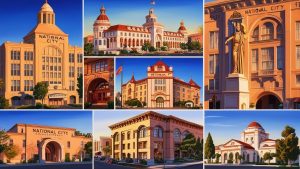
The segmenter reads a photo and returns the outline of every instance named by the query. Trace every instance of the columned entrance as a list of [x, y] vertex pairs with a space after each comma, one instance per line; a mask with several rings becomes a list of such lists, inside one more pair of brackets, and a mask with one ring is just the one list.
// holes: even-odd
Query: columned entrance
[[41, 142], [41, 146], [39, 147], [40, 161], [41, 163], [50, 162], [64, 162], [65, 158], [65, 154], [63, 144], [59, 143], [59, 141], [51, 139], [47, 139]]
[[277, 96], [276, 96], [272, 94], [269, 94], [265, 95], [259, 98], [259, 99], [256, 104], [256, 109], [282, 109], [283, 107], [282, 103]]

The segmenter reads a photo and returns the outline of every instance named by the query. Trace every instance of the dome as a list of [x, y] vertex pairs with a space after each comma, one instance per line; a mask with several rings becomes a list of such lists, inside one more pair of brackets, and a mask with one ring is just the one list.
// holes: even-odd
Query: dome
[[180, 26], [178, 30], [183, 31], [187, 30], [186, 29], [185, 26]]
[[106, 20], [104, 21], [109, 21], [109, 17], [108, 19], [107, 15], [103, 14], [100, 14], [97, 18], [97, 20], [103, 21]]
[[248, 126], [248, 128], [263, 128], [259, 123], [254, 121], [255, 122], [251, 122]]
[[41, 7], [40, 11], [47, 12], [53, 12], [53, 10], [51, 6], [46, 2], [47, 3], [43, 3], [45, 4]]

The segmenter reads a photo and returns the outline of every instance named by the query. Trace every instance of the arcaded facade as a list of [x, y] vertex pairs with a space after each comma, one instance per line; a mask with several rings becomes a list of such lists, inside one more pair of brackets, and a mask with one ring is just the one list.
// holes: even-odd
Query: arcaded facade
[[126, 83], [122, 85], [122, 105], [126, 107], [126, 100], [137, 99], [142, 103], [148, 108], [173, 108], [175, 103], [181, 101], [186, 101], [186, 107], [200, 107], [200, 91], [201, 87], [194, 81], [192, 79], [188, 82], [183, 81], [179, 78], [174, 77], [173, 67], [169, 66], [165, 63], [160, 60], [152, 66], [147, 67], [147, 77], [143, 79], [139, 80], [135, 80], [134, 76]]
[[[46, 126], [27, 124], [16, 124], [10, 129], [5, 133], [10, 137], [6, 144], [15, 146], [19, 149], [19, 154], [14, 158], [10, 160], [10, 163], [22, 163], [23, 161], [27, 162], [30, 160], [37, 159], [40, 163], [65, 162], [65, 158], [68, 157], [72, 160], [74, 158], [76, 162], [84, 159], [87, 155], [84, 149], [85, 144], [93, 140], [92, 139], [84, 136], [77, 136], [75, 133], [76, 129], [72, 128], [66, 128], [50, 126]], [[8, 159], [6, 157], [3, 153], [0, 155], [0, 159], [6, 163]]]
[[177, 32], [166, 31], [164, 25], [158, 22], [157, 18], [152, 7], [149, 11], [149, 13], [146, 17], [146, 22], [141, 26], [134, 26], [118, 24], [119, 25], [111, 25], [109, 18], [106, 14], [106, 10], [103, 5], [100, 10], [100, 14], [95, 21], [93, 25], [94, 39], [94, 52], [98, 53], [101, 51], [107, 53], [119, 53], [119, 51], [123, 49], [141, 51], [142, 46], [146, 43], [149, 43], [156, 48], [159, 48], [163, 46], [167, 46], [171, 50], [175, 51], [177, 50], [181, 50], [180, 45], [182, 43], [188, 43], [188, 33], [183, 21], [181, 21]]
[[172, 162], [176, 158], [184, 158], [185, 156], [184, 152], [181, 152], [178, 148], [180, 144], [186, 135], [190, 133], [194, 135], [196, 139], [198, 138], [203, 139], [203, 126], [172, 116], [169, 116], [150, 111], [117, 123], [109, 126], [112, 132], [112, 158], [119, 159], [131, 158], [137, 162], [141, 159], [147, 160], [148, 165], [154, 164], [156, 159], [163, 159]]
[[114, 101], [113, 96], [114, 98], [114, 59], [110, 58], [103, 58], [99, 59], [93, 58], [86, 58], [84, 61], [84, 92], [85, 102], [88, 102], [94, 105], [103, 106], [107, 106], [108, 102], [110, 101]]
[[33, 96], [33, 87], [39, 82], [47, 82], [49, 85], [49, 91], [45, 99], [44, 103], [50, 105], [59, 106], [67, 104], [79, 104], [81, 101], [77, 92], [77, 77], [81, 75], [83, 71], [83, 60], [82, 49], [83, 48], [69, 45], [68, 34], [64, 33], [55, 23], [55, 14], [51, 6], [46, 2], [41, 8], [37, 16], [37, 25], [23, 38], [23, 42], [20, 43], [5, 41], [0, 48], [0, 78], [5, 82], [5, 86], [0, 93], [4, 97], [9, 100], [10, 105], [14, 106], [29, 105], [34, 105], [36, 101]]
[[300, 107], [300, 17], [300, 2], [297, 0], [245, 0], [225, 1], [217, 0], [205, 4], [205, 40], [205, 75], [205, 108], [216, 109], [225, 107], [225, 96], [229, 91], [230, 86], [226, 86], [225, 82], [228, 77], [232, 63], [231, 55], [232, 51], [230, 47], [232, 44], [225, 45], [225, 41], [235, 32], [232, 24], [232, 20], [239, 20], [243, 25], [243, 32], [245, 36], [243, 63], [244, 70], [243, 75], [248, 82], [249, 88], [242, 92], [249, 94], [249, 101], [239, 108], [273, 109], [284, 108], [288, 109]]

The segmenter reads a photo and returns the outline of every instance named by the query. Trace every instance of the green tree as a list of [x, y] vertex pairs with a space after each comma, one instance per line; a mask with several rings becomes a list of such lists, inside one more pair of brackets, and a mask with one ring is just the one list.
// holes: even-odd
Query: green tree
[[151, 46], [152, 45], [148, 42], [144, 43], [142, 46], [142, 50], [145, 51], [149, 51], [149, 49]]
[[5, 131], [4, 130], [0, 130], [0, 155], [3, 151], [4, 153], [4, 151], [6, 147], [6, 142], [8, 141], [9, 137]]
[[0, 97], [0, 109], [5, 109], [9, 107], [9, 99], [8, 101], [5, 97], [1, 96]]
[[200, 50], [201, 48], [201, 46], [199, 42], [198, 41], [194, 41], [192, 42], [188, 42], [187, 45], [189, 50]]
[[44, 99], [48, 92], [48, 86], [49, 86], [48, 82], [38, 82], [34, 87], [33, 92], [33, 96], [34, 94], [35, 99], [40, 100], [42, 101], [42, 105], [44, 105]]
[[93, 49], [94, 47], [92, 43], [86, 43], [88, 44], [84, 44], [84, 54], [87, 55], [93, 55]]
[[5, 83], [3, 79], [1, 77], [0, 80], [0, 91], [2, 91], [5, 87]]
[[82, 74], [78, 76], [77, 79], [77, 92], [78, 94], [80, 99], [82, 99], [83, 95], [83, 75]]
[[111, 150], [111, 147], [109, 146], [107, 146], [103, 148], [103, 150], [105, 154], [105, 156], [107, 156], [109, 152], [110, 154]]
[[221, 156], [222, 155], [217, 153], [215, 154], [216, 162], [216, 163], [220, 163], [219, 162]]
[[208, 161], [211, 162], [211, 159], [214, 158], [215, 154], [215, 145], [214, 145], [212, 137], [210, 133], [208, 133], [208, 136], [205, 143], [205, 159], [206, 159], [210, 160]]
[[157, 50], [154, 46], [150, 46], [149, 48], [149, 52], [153, 52]]
[[184, 139], [183, 137], [183, 140], [180, 146], [180, 148], [182, 151], [182, 152], [186, 153], [188, 157], [192, 159], [193, 158], [195, 157], [196, 143], [196, 139], [193, 134], [189, 133], [189, 135], [188, 133]]
[[199, 137], [196, 142], [195, 149], [195, 155], [197, 160], [202, 160], [203, 158], [203, 139], [199, 140], [201, 139]]
[[180, 43], [180, 47], [183, 51], [184, 50], [188, 49], [188, 47], [186, 43]]
[[293, 161], [297, 160], [299, 153], [298, 138], [296, 135], [295, 129], [289, 126], [286, 126], [284, 130], [282, 131], [281, 136], [284, 138], [276, 140], [276, 148], [277, 160], [282, 163], [285, 164], [289, 164]]
[[87, 155], [88, 154], [90, 156], [92, 156], [93, 148], [92, 142], [90, 141], [91, 142], [87, 142], [84, 147], [84, 149]]
[[20, 152], [20, 148], [16, 145], [9, 145], [11, 146], [7, 146], [4, 150], [4, 153], [8, 160], [9, 163], [10, 161], [10, 160], [17, 156]]
[[275, 155], [275, 154], [268, 152], [266, 152], [263, 156], [263, 160], [266, 161], [268, 161], [268, 164], [270, 164], [270, 162], [273, 158]]

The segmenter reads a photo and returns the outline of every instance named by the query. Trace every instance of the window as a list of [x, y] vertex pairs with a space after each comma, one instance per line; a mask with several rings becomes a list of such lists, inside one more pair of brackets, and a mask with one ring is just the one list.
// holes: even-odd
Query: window
[[74, 63], [75, 59], [74, 57], [74, 53], [70, 53], [69, 56], [69, 61], [70, 63]]
[[210, 49], [218, 49], [218, 40], [219, 32], [217, 31], [213, 31], [211, 32], [210, 33]]
[[146, 127], [142, 127], [139, 131], [139, 138], [143, 138], [147, 136], [147, 131]]
[[67, 147], [70, 148], [71, 148], [71, 144], [69, 140], [67, 143]]
[[155, 91], [166, 91], [166, 79], [155, 79], [155, 86], [154, 84], [155, 88]]
[[33, 60], [33, 52], [29, 51], [25, 51], [24, 54], [24, 60]]
[[130, 140], [130, 131], [128, 131], [127, 134], [127, 140]]
[[268, 22], [264, 24], [263, 23], [262, 30], [262, 40], [270, 40], [274, 39], [274, 27], [272, 23]]
[[11, 64], [11, 76], [20, 76], [20, 64]]
[[130, 143], [127, 144], [127, 149], [130, 149]]
[[274, 68], [274, 63], [273, 48], [264, 48], [261, 50], [262, 60], [262, 70], [273, 70]]
[[181, 136], [180, 130], [179, 129], [175, 129], [173, 133], [174, 139], [180, 140]]
[[284, 65], [284, 48], [282, 46], [278, 46], [280, 47], [277, 47], [277, 68], [278, 70], [282, 70]]
[[23, 148], [27, 147], [26, 146], [26, 140], [23, 140]]
[[219, 88], [219, 83], [218, 79], [210, 79], [209, 82], [209, 90], [218, 90]]
[[102, 45], [102, 40], [99, 40], [99, 45]]
[[71, 91], [75, 91], [75, 82], [71, 80], [69, 83], [70, 83], [69, 86], [69, 90]]
[[300, 75], [296, 75], [296, 86], [300, 86]]
[[77, 77], [78, 77], [83, 74], [83, 70], [82, 67], [78, 67], [77, 70]]
[[11, 60], [20, 60], [20, 51], [16, 51], [12, 50], [11, 53]]
[[278, 25], [277, 28], [277, 39], [282, 39], [284, 34], [283, 35], [283, 30], [281, 25]]
[[10, 139], [9, 141], [9, 145], [12, 146], [14, 142], [13, 139]]
[[82, 63], [83, 59], [83, 55], [81, 54], [77, 54], [77, 61], [78, 63]]
[[75, 77], [75, 67], [71, 66], [69, 68], [69, 77]]
[[161, 127], [155, 127], [153, 131], [153, 136], [157, 138], [162, 138], [163, 136], [163, 131]]
[[209, 56], [209, 73], [212, 74], [218, 74], [219, 69], [218, 60], [218, 55], [214, 54], [213, 54]]
[[25, 80], [24, 83], [24, 91], [33, 91], [33, 86], [34, 88], [33, 84], [33, 80]]
[[258, 70], [258, 49], [252, 49], [252, 64], [251, 68], [252, 72], [257, 72]]
[[296, 24], [296, 40], [300, 40], [300, 21], [297, 21]]
[[296, 68], [299, 69], [300, 69], [300, 46], [296, 46]]
[[259, 39], [259, 27], [256, 27], [253, 32], [252, 37], [252, 41], [258, 41]]
[[24, 67], [24, 75], [27, 76], [33, 76], [33, 64], [25, 64]]

